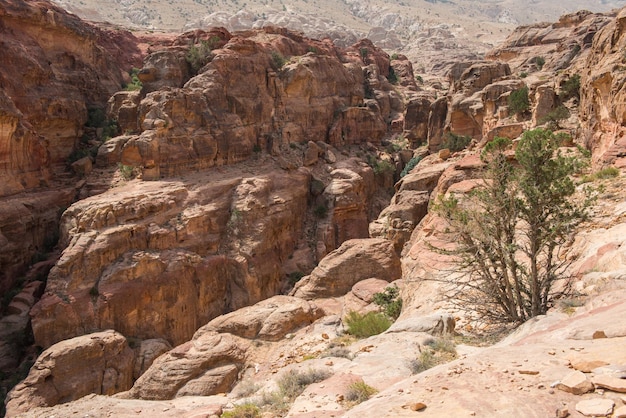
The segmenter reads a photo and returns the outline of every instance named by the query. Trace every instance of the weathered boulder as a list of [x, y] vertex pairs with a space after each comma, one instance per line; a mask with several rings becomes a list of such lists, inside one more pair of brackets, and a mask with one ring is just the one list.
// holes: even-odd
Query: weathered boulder
[[288, 296], [278, 295], [262, 301], [254, 305], [217, 317], [199, 329], [194, 335], [198, 336], [208, 332], [229, 333], [247, 339], [257, 339], [271, 341], [277, 341], [281, 339], [287, 334], [312, 323], [322, 315], [321, 311], [312, 303], [302, 299]]
[[244, 339], [228, 334], [219, 334], [211, 332], [206, 332], [158, 357], [151, 366], [135, 383], [129, 393], [131, 397], [140, 399], [159, 400], [171, 399], [181, 396], [207, 396], [228, 391], [237, 379], [238, 373], [245, 361], [246, 353], [250, 343]]
[[150, 367], [156, 358], [172, 349], [172, 347], [165, 339], [148, 339], [140, 342], [139, 346], [134, 349], [136, 358], [135, 365], [133, 372], [133, 379], [136, 380]]
[[49, 347], [39, 356], [25, 380], [18, 384], [8, 395], [6, 404], [8, 417], [38, 406], [50, 406], [75, 400], [89, 394], [99, 394], [110, 395], [130, 389], [133, 378], [134, 356], [123, 335], [113, 331], [103, 331], [66, 340]]
[[455, 328], [455, 320], [452, 316], [445, 314], [435, 314], [423, 317], [415, 316], [404, 319], [397, 321], [386, 331], [390, 333], [399, 332], [422, 332], [438, 336], [453, 335]]
[[593, 391], [594, 387], [593, 383], [589, 380], [585, 374], [579, 371], [574, 371], [568, 375], [558, 383], [557, 388], [564, 391], [577, 395], [581, 395]]
[[298, 282], [291, 294], [304, 299], [311, 299], [344, 295], [359, 281], [370, 278], [376, 278], [388, 281], [392, 281], [401, 277], [400, 261], [393, 247], [393, 243], [387, 240], [377, 238], [375, 239], [357, 239], [346, 241], [336, 250], [327, 255], [312, 272], [311, 275], [305, 277]]

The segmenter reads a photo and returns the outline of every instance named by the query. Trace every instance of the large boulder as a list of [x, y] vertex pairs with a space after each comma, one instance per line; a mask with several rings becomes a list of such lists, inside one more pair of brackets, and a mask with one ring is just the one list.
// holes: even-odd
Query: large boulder
[[400, 260], [394, 249], [392, 241], [373, 237], [372, 239], [357, 239], [346, 241], [336, 250], [327, 255], [311, 273], [299, 281], [291, 294], [297, 297], [308, 299], [341, 296], [349, 292], [356, 282], [370, 278], [377, 278], [390, 282], [400, 278], [401, 274], [400, 265]]
[[320, 317], [322, 313], [314, 304], [299, 298], [288, 296], [278, 295], [255, 304], [221, 316], [214, 319], [197, 331], [196, 336], [212, 331], [222, 333], [228, 333], [249, 339], [258, 339], [270, 341], [277, 341], [281, 339], [287, 334], [297, 329], [310, 324]]
[[110, 330], [74, 338], [60, 342], [47, 349], [39, 356], [25, 380], [20, 383], [8, 394], [6, 406], [8, 416], [27, 411], [34, 407], [50, 406], [75, 400], [89, 394], [99, 394], [110, 395], [130, 389], [133, 378], [134, 357], [133, 350], [128, 346], [125, 336]]

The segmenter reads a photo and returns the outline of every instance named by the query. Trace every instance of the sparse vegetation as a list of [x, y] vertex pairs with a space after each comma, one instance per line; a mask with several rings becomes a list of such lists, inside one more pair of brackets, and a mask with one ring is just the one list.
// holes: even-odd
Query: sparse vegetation
[[620, 172], [616, 167], [611, 166], [602, 169], [591, 174], [586, 175], [581, 178], [581, 183], [585, 183], [592, 182], [605, 179], [613, 178], [619, 176]]
[[185, 57], [190, 66], [193, 73], [197, 74], [199, 70], [212, 60], [212, 50], [219, 46], [220, 38], [215, 35], [208, 40], [202, 40], [197, 44], [191, 44]]
[[276, 71], [280, 69], [286, 64], [287, 60], [283, 55], [276, 51], [272, 51], [270, 55], [271, 55], [271, 64], [272, 68]]
[[382, 292], [378, 292], [374, 294], [373, 298], [373, 302], [381, 307], [384, 313], [389, 317], [394, 320], [398, 318], [401, 312], [402, 308], [402, 300], [399, 295], [399, 291], [398, 286], [394, 285], [388, 287]]
[[369, 312], [365, 314], [361, 314], [355, 311], [350, 311], [344, 320], [344, 321], [347, 326], [347, 333], [359, 338], [366, 338], [375, 335], [377, 335], [385, 331], [391, 326], [392, 322], [386, 315], [380, 312]]
[[396, 84], [397, 84], [399, 80], [397, 74], [396, 74], [394, 69], [390, 65], [389, 70], [389, 74], [387, 78], [390, 83], [395, 85]]
[[569, 118], [570, 114], [569, 110], [563, 105], [559, 105], [559, 106], [551, 111], [542, 118], [539, 122], [539, 124], [548, 124], [549, 129], [554, 130], [558, 129], [560, 121]]
[[536, 56], [538, 57], [534, 57], [534, 61], [537, 66], [539, 70], [541, 70], [545, 64], [545, 58], [541, 56]]
[[422, 349], [419, 357], [411, 361], [409, 366], [413, 374], [416, 374], [425, 371], [439, 364], [442, 364], [453, 360], [457, 355], [456, 349], [454, 343], [451, 339], [443, 338], [434, 338], [426, 342], [426, 343]]
[[578, 99], [580, 96], [580, 75], [576, 74], [566, 80], [561, 86], [561, 91], [558, 97], [562, 100], [565, 101], [573, 97]]
[[133, 176], [135, 167], [129, 165], [125, 165], [121, 163], [118, 163], [118, 169], [120, 173], [120, 174], [124, 180], [130, 180]]
[[369, 399], [370, 397], [379, 391], [362, 381], [358, 381], [351, 384], [348, 388], [345, 398], [348, 401], [354, 404], [358, 404], [363, 402]]
[[142, 82], [140, 81], [138, 77], [138, 73], [140, 72], [140, 68], [132, 68], [129, 72], [129, 74], [131, 78], [131, 82], [125, 86], [123, 87], [127, 91], [132, 91], [141, 90], [142, 86]]
[[452, 132], [449, 132], [445, 134], [443, 141], [440, 146], [440, 149], [448, 149], [452, 152], [457, 152], [462, 150], [466, 148], [471, 142], [472, 137], [465, 135], [459, 135]]
[[258, 406], [254, 404], [250, 403], [245, 403], [240, 405], [236, 405], [232, 410], [223, 412], [220, 417], [223, 418], [257, 418], [261, 417], [261, 412]]
[[290, 400], [293, 400], [297, 397], [311, 384], [323, 381], [331, 375], [327, 370], [310, 369], [304, 372], [296, 370], [291, 370], [281, 375], [277, 382], [281, 396]]
[[288, 274], [288, 282], [291, 287], [293, 287], [298, 281], [302, 279], [305, 275], [304, 273], [300, 271], [296, 271]]
[[339, 346], [332, 346], [334, 347], [330, 347], [321, 353], [320, 357], [322, 358], [329, 357], [335, 357], [346, 358], [351, 360], [352, 358], [352, 354], [350, 350], [345, 347]]
[[512, 114], [521, 114], [528, 111], [530, 107], [529, 97], [528, 95], [529, 91], [527, 85], [521, 88], [511, 92], [508, 98], [508, 103], [509, 109]]
[[411, 170], [416, 166], [417, 166], [422, 159], [422, 157], [418, 156], [411, 158], [411, 159], [403, 169], [400, 175], [401, 178], [405, 176], [410, 173]]
[[323, 219], [327, 217], [328, 213], [328, 206], [324, 204], [320, 204], [315, 207], [314, 212], [315, 216], [319, 219]]
[[590, 195], [571, 199], [576, 190], [571, 177], [581, 166], [579, 158], [573, 154], [563, 155], [557, 151], [559, 145], [557, 137], [549, 130], [536, 129], [524, 133], [515, 151], [517, 166], [512, 165], [504, 152], [510, 145], [510, 139], [496, 138], [486, 146], [481, 156], [486, 165], [485, 182], [461, 201], [452, 196], [440, 198], [435, 210], [448, 221], [448, 239], [456, 244], [456, 249], [449, 251], [436, 249], [452, 257], [458, 271], [464, 273], [460, 278], [443, 280], [450, 286], [450, 299], [456, 306], [492, 323], [519, 323], [546, 312], [556, 298], [566, 295], [570, 289], [564, 270], [568, 263], [560, 251], [570, 238], [575, 226], [585, 219], [588, 208], [592, 201]]

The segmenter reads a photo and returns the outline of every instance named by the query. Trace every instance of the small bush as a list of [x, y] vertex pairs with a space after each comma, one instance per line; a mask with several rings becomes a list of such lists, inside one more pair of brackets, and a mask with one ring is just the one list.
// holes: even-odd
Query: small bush
[[435, 338], [426, 342], [420, 354], [419, 358], [412, 360], [409, 365], [410, 369], [414, 374], [422, 372], [440, 364], [453, 360], [457, 355], [456, 349], [453, 341], [445, 338]]
[[212, 58], [212, 50], [219, 40], [216, 36], [217, 41], [210, 41], [203, 40], [198, 44], [194, 44], [190, 45], [185, 57], [191, 68], [193, 72], [197, 74], [199, 70], [207, 64]]
[[433, 352], [430, 350], [425, 350], [420, 353], [419, 358], [411, 360], [409, 366], [413, 374], [417, 374], [429, 369], [437, 365]]
[[118, 171], [119, 169], [121, 175], [124, 180], [129, 180], [133, 177], [134, 168], [133, 166], [125, 165], [121, 163], [118, 163]]
[[418, 156], [411, 158], [411, 159], [407, 164], [402, 171], [400, 175], [401, 178], [405, 176], [416, 166], [417, 166], [422, 159], [422, 157]]
[[271, 64], [272, 68], [276, 71], [280, 69], [286, 64], [287, 60], [283, 55], [276, 51], [272, 51], [271, 54]]
[[570, 114], [569, 110], [565, 106], [561, 105], [551, 111], [539, 120], [539, 124], [545, 124], [545, 123], [549, 124], [552, 130], [558, 129], [560, 121], [569, 118]]
[[457, 152], [462, 150], [466, 148], [471, 142], [472, 137], [464, 135], [458, 135], [453, 132], [447, 132], [442, 143], [440, 146], [440, 149], [448, 149], [452, 152]]
[[290, 286], [294, 286], [298, 281], [302, 279], [305, 275], [304, 273], [300, 271], [296, 271], [288, 274], [288, 281]]
[[140, 68], [132, 68], [129, 72], [130, 78], [131, 76], [131, 81], [130, 83], [126, 85], [124, 89], [127, 91], [132, 91], [141, 90], [142, 86], [142, 82], [140, 81], [138, 77], [138, 73], [140, 72]]
[[383, 175], [386, 173], [391, 173], [395, 171], [394, 165], [387, 161], [378, 161], [373, 168], [376, 175]]
[[600, 170], [594, 173], [587, 175], [583, 176], [581, 183], [586, 183], [595, 181], [600, 180], [612, 178], [619, 176], [620, 172], [616, 167], [611, 166]]
[[387, 330], [391, 325], [391, 321], [385, 314], [378, 312], [370, 312], [363, 315], [355, 311], [350, 311], [345, 319], [345, 322], [348, 328], [346, 332], [358, 338], [366, 338], [375, 335], [377, 335]]
[[383, 292], [379, 292], [374, 294], [373, 299], [374, 303], [382, 307], [384, 313], [388, 316], [394, 320], [398, 318], [401, 312], [402, 306], [402, 300], [399, 296], [399, 291], [398, 287], [394, 285], [386, 288]]
[[233, 410], [227, 411], [222, 413], [221, 418], [256, 418], [261, 417], [261, 412], [258, 406], [251, 403], [244, 403], [246, 404], [236, 405]]
[[321, 353], [320, 357], [322, 358], [329, 357], [333, 357], [346, 358], [351, 360], [352, 358], [352, 354], [350, 350], [345, 347], [341, 347], [339, 346], [337, 347], [329, 347], [328, 349]]
[[525, 112], [529, 110], [530, 106], [529, 98], [528, 93], [528, 88], [529, 87], [525, 86], [517, 90], [512, 91], [508, 98], [508, 104], [510, 111], [514, 114], [520, 114]]
[[526, 72], [521, 72], [519, 75], [520, 78], [526, 78], [528, 75], [528, 73]]
[[561, 86], [561, 92], [559, 95], [560, 99], [564, 101], [569, 99], [573, 97], [578, 98], [580, 97], [580, 75], [576, 74], [566, 80]]
[[397, 53], [395, 53], [391, 55], [391, 60], [397, 60], [399, 57]]
[[345, 398], [350, 402], [357, 404], [361, 403], [369, 399], [373, 395], [378, 392], [376, 389], [362, 381], [358, 381], [351, 384], [348, 388]]
[[397, 84], [399, 80], [397, 75], [394, 70], [393, 67], [389, 67], [389, 74], [387, 78], [390, 83], [395, 85], [396, 84]]
[[311, 384], [323, 381], [330, 376], [329, 372], [324, 370], [310, 369], [304, 373], [297, 370], [291, 370], [283, 374], [277, 381], [280, 393], [282, 396], [292, 400], [299, 396], [305, 389], [305, 388]]
[[314, 212], [315, 216], [320, 219], [323, 219], [327, 217], [328, 213], [328, 208], [325, 204], [320, 204], [315, 207]]
[[534, 58], [536, 64], [539, 70], [541, 70], [545, 64], [545, 58], [541, 56], [538, 56]]

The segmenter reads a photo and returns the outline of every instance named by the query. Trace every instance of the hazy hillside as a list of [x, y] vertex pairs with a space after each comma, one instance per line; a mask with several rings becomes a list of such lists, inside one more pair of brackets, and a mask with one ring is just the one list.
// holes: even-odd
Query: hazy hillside
[[393, 0], [389, 1], [369, 0], [183, 0], [175, 1], [169, 0], [55, 0], [59, 5], [88, 20], [107, 21], [117, 25], [138, 29], [177, 31], [213, 26], [222, 26], [231, 31], [271, 25], [282, 26], [298, 30], [313, 38], [329, 37], [339, 45], [349, 45], [364, 37], [370, 38], [379, 46], [389, 51], [407, 55], [420, 73], [436, 71], [444, 61], [461, 58], [472, 58], [487, 51], [500, 42], [518, 25], [546, 21], [556, 21], [560, 15], [582, 9], [598, 12], [610, 10], [626, 4], [626, 0], [576, 0], [565, 2], [546, 0], [532, 0], [528, 2], [513, 0]]

